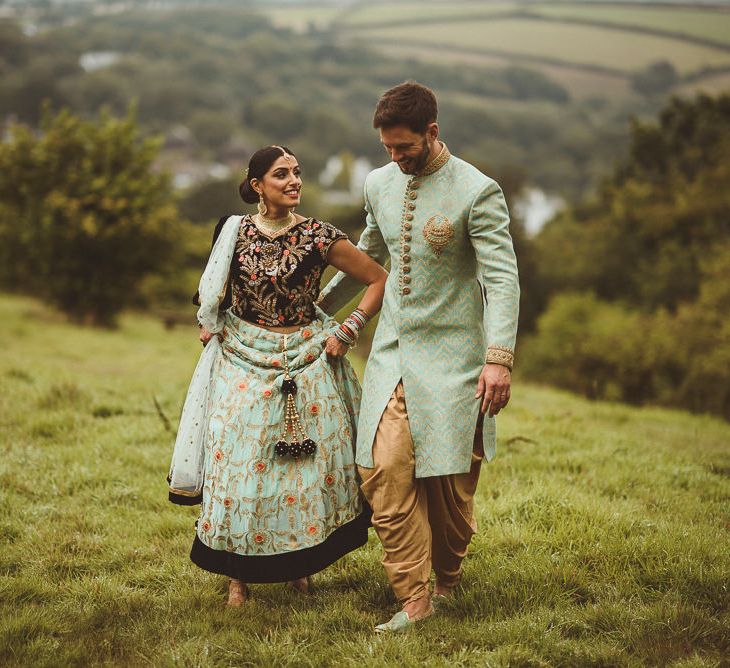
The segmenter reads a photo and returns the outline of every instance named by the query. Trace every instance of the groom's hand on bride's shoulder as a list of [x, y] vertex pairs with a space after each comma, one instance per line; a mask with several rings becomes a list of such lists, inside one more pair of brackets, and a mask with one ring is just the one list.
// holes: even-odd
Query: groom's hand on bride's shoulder
[[333, 361], [346, 355], [349, 349], [348, 346], [333, 335], [325, 341], [325, 351], [330, 361]]

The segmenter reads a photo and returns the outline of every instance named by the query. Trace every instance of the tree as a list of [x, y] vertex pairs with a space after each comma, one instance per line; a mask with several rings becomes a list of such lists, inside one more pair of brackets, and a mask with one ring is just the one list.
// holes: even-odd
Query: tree
[[506, 68], [503, 72], [503, 76], [510, 86], [515, 97], [519, 99], [546, 99], [561, 103], [569, 101], [570, 97], [567, 90], [537, 70], [514, 66]]
[[20, 66], [26, 62], [30, 53], [30, 47], [27, 39], [20, 27], [16, 23], [5, 20], [0, 20], [0, 64], [12, 66]]
[[730, 421], [730, 320], [727, 316], [730, 312], [730, 240], [722, 244], [718, 244], [700, 264], [701, 283], [698, 298], [693, 303], [680, 306], [670, 329], [674, 338], [672, 349], [680, 362], [683, 372], [676, 387], [677, 403], [694, 411], [706, 411], [721, 415]]
[[235, 121], [227, 112], [203, 109], [192, 113], [188, 122], [193, 135], [200, 146], [217, 151], [229, 143], [236, 129]]
[[180, 196], [179, 207], [182, 217], [196, 224], [204, 223], [213, 224], [222, 216], [238, 213], [251, 206], [243, 203], [238, 193], [238, 184], [232, 179], [216, 180], [210, 179], [192, 187]]
[[302, 110], [291, 103], [291, 97], [278, 93], [273, 93], [253, 100], [250, 105], [244, 118], [244, 124], [254, 126], [272, 139], [273, 143], [287, 141], [297, 136], [301, 129], [301, 120]]
[[664, 93], [673, 86], [678, 83], [679, 77], [675, 68], [670, 62], [662, 60], [651, 64], [647, 67], [634, 74], [631, 78], [631, 85], [634, 90], [647, 96], [657, 95]]
[[730, 152], [730, 94], [715, 98], [700, 96], [694, 100], [674, 99], [662, 113], [658, 123], [633, 123], [629, 156], [604, 183], [598, 196], [594, 200], [575, 206], [546, 226], [537, 239], [541, 276], [548, 290], [554, 292], [566, 289], [587, 289], [604, 299], [625, 301], [648, 312], [663, 306], [673, 312], [680, 303], [691, 301], [697, 297], [700, 285], [700, 263], [717, 243], [730, 239], [730, 168], [726, 157]]
[[55, 108], [59, 108], [68, 101], [63, 91], [63, 84], [79, 72], [79, 67], [75, 59], [66, 54], [37, 56], [31, 63], [7, 76], [2, 83], [3, 98], [0, 102], [0, 112], [16, 114], [21, 118], [36, 124], [40, 119], [41, 111], [44, 101], [50, 104]]
[[133, 111], [123, 119], [113, 119], [103, 112], [98, 122], [84, 121], [64, 110], [53, 117], [47, 111], [38, 136], [20, 124], [11, 128], [9, 140], [0, 146], [0, 282], [7, 288], [32, 293], [59, 307], [76, 321], [111, 326], [117, 313], [134, 300], [143, 277], [164, 267], [175, 249], [177, 217], [167, 176], [153, 172], [152, 163], [158, 151], [158, 141], [140, 140]]
[[538, 282], [555, 295], [539, 319], [536, 334], [525, 342], [524, 369], [528, 375], [598, 398], [618, 399], [634, 403], [650, 402], [719, 414], [730, 420], [730, 327], [727, 315], [730, 308], [730, 187], [730, 95], [713, 99], [702, 95], [694, 100], [673, 100], [655, 124], [634, 123], [630, 155], [606, 182], [596, 200], [568, 209], [537, 236]]

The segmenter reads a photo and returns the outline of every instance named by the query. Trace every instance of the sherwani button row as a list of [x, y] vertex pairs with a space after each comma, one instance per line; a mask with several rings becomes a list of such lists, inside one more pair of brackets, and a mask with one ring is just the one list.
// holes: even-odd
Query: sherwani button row
[[410, 263], [411, 259], [410, 255], [406, 254], [405, 253], [402, 257], [402, 262], [405, 263]]
[[420, 187], [420, 182], [414, 181], [410, 183], [410, 189], [412, 189], [414, 190]]
[[414, 219], [414, 215], [412, 213], [408, 213], [404, 216], [407, 221], [411, 221]]
[[407, 222], [405, 224], [404, 222], [403, 228], [406, 230], [411, 230], [412, 228], [412, 227], [411, 223]]
[[412, 191], [408, 193], [408, 197], [413, 200], [417, 199], [419, 193]]
[[405, 244], [402, 249], [403, 251], [407, 253], [408, 252], [411, 250], [410, 246], [407, 244]]
[[407, 287], [407, 286], [403, 288], [402, 292], [405, 296], [406, 295], [410, 294], [411, 291], [409, 287]]
[[407, 265], [406, 265], [402, 267], [402, 270], [404, 274], [407, 274], [411, 272], [411, 267]]
[[413, 211], [417, 208], [416, 207], [415, 203], [411, 203], [413, 202], [409, 203], [408, 203], [407, 207], [409, 211]]
[[404, 276], [403, 278], [403, 282], [407, 284], [411, 282], [411, 277], [409, 276]]
[[410, 234], [407, 233], [403, 235], [403, 239], [406, 243], [407, 242], [411, 241], [412, 238]]

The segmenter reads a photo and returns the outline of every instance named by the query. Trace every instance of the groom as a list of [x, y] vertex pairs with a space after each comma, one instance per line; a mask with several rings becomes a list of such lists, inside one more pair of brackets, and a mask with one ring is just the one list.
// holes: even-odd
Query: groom
[[[372, 523], [384, 548], [383, 566], [402, 610], [375, 630], [400, 631], [433, 612], [429, 583], [432, 568], [435, 573], [433, 600], [449, 596], [460, 580], [463, 559], [476, 528], [472, 505], [482, 458], [491, 459], [495, 453], [495, 415], [508, 403], [518, 314], [519, 284], [505, 201], [497, 183], [451, 153], [439, 137], [436, 99], [431, 89], [410, 81], [386, 91], [377, 104], [373, 122], [391, 162], [369, 174], [365, 186], [366, 227], [357, 246], [382, 264], [390, 257], [391, 268], [380, 318], [364, 378], [356, 457], [364, 494], [373, 509]], [[325, 311], [336, 312], [362, 288], [340, 271], [323, 291], [320, 304]]]

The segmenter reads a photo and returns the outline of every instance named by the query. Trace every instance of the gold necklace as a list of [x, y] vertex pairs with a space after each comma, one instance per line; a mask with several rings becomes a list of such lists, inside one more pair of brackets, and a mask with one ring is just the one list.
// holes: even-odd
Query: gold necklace
[[289, 211], [286, 217], [274, 220], [264, 218], [259, 214], [255, 214], [253, 218], [254, 223], [259, 230], [270, 236], [280, 231], [296, 221], [296, 218], [292, 211]]

